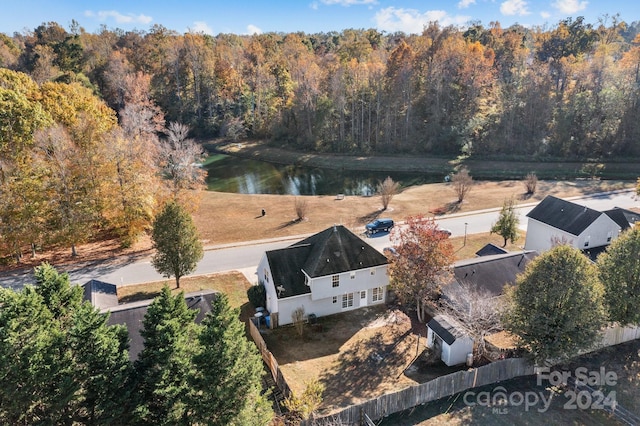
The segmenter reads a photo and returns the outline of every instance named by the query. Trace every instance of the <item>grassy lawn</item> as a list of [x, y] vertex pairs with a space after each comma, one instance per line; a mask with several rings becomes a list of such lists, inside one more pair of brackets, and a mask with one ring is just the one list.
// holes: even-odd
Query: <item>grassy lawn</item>
[[175, 288], [175, 279], [125, 286], [118, 286], [117, 290], [118, 298], [120, 303], [125, 303], [153, 298], [160, 294], [161, 290], [165, 285], [169, 286], [174, 294], [183, 291], [186, 293], [196, 292], [201, 290], [210, 289], [218, 291], [227, 295], [230, 305], [235, 308], [240, 308], [243, 314], [249, 307], [246, 291], [251, 285], [246, 279], [242, 273], [235, 271], [230, 272], [204, 275], [189, 277], [183, 277], [180, 281], [180, 289]]
[[318, 319], [318, 326], [307, 326], [301, 337], [293, 326], [286, 326], [263, 332], [263, 338], [276, 358], [288, 384], [295, 393], [302, 393], [308, 380], [317, 379], [325, 386], [320, 414], [327, 415], [343, 407], [364, 401], [381, 394], [398, 390], [416, 383], [403, 373], [418, 354], [424, 350], [425, 338], [418, 339], [412, 330], [412, 320], [399, 310], [389, 309], [384, 305], [359, 309]]

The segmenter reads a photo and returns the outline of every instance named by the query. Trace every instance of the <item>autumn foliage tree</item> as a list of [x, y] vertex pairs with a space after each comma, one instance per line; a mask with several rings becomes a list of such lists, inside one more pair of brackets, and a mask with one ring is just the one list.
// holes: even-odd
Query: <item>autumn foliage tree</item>
[[426, 218], [422, 216], [414, 216], [406, 218], [406, 226], [396, 227], [392, 230], [391, 238], [398, 255], [393, 257], [389, 266], [390, 284], [404, 305], [414, 307], [421, 322], [424, 317], [424, 304], [435, 300], [439, 295], [441, 286], [449, 281], [451, 275], [450, 268], [454, 260], [453, 247], [445, 233], [439, 232], [438, 227], [433, 218]]

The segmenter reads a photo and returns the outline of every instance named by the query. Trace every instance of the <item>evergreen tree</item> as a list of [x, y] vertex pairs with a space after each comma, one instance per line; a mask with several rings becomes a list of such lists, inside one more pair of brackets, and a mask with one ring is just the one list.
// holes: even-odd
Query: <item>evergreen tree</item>
[[211, 425], [267, 425], [271, 419], [272, 413], [267, 400], [261, 393], [261, 377], [263, 373], [262, 360], [254, 344], [246, 339], [243, 325], [238, 319], [239, 310], [230, 308], [226, 295], [220, 294], [212, 304], [212, 310], [203, 321], [203, 328], [199, 336], [199, 351], [194, 357], [193, 375], [191, 379], [192, 391], [190, 402], [192, 415], [190, 417], [195, 423]]
[[193, 323], [197, 312], [187, 307], [183, 293], [172, 296], [169, 288], [165, 286], [160, 294], [149, 307], [144, 319], [141, 334], [144, 339], [144, 347], [136, 363], [136, 419], [144, 424], [180, 424], [185, 422], [184, 417], [188, 414], [184, 401], [190, 392], [188, 377], [191, 373], [193, 352], [198, 349], [197, 326]]
[[517, 214], [514, 209], [514, 199], [505, 200], [498, 219], [489, 232], [499, 234], [504, 240], [503, 247], [506, 247], [507, 243], [510, 240], [513, 244], [518, 238], [518, 228], [519, 220]]
[[623, 325], [640, 324], [640, 228], [636, 227], [624, 233], [609, 246], [606, 252], [598, 257], [597, 262], [600, 279], [604, 286], [605, 302], [610, 320], [618, 322]]
[[176, 287], [179, 288], [179, 282], [181, 277], [190, 273], [196, 268], [197, 264], [203, 257], [203, 247], [198, 238], [197, 230], [189, 213], [173, 200], [167, 204], [157, 217], [153, 224], [152, 236], [153, 244], [156, 252], [152, 259], [152, 264], [157, 271], [168, 278], [174, 275], [176, 282]]
[[604, 321], [604, 313], [602, 297], [602, 284], [598, 281], [596, 267], [578, 250], [566, 245], [555, 247], [534, 259], [527, 267], [524, 273], [518, 277], [515, 287], [510, 288], [507, 292], [510, 303], [503, 321], [505, 329], [518, 336], [523, 347], [528, 349], [533, 359], [539, 363], [549, 359], [564, 359], [575, 355], [578, 351], [592, 347], [597, 342], [597, 338]]
[[100, 424], [127, 423], [126, 408], [128, 382], [131, 364], [128, 357], [125, 328], [106, 326], [107, 318], [87, 302], [81, 303], [81, 288], [70, 285], [67, 274], [60, 274], [50, 265], [44, 264], [36, 269], [37, 288], [28, 285], [21, 293], [6, 289], [0, 290], [0, 386], [0, 424], [33, 424], [45, 421], [51, 424]]

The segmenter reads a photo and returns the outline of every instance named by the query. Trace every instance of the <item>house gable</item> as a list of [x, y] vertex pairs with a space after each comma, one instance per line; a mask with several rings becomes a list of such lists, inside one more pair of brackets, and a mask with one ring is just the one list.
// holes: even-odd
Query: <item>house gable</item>
[[625, 230], [629, 228], [639, 220], [640, 220], [640, 214], [629, 210], [616, 207], [616, 208], [611, 209], [603, 212], [620, 226], [621, 230]]
[[602, 213], [592, 209], [549, 195], [542, 200], [536, 207], [527, 214], [528, 218], [533, 219], [557, 229], [564, 231], [574, 236], [578, 236], [592, 224]]
[[264, 282], [265, 285], [272, 285], [275, 290], [278, 299], [300, 295], [312, 292], [305, 282], [305, 277], [302, 269], [312, 250], [311, 244], [297, 244], [283, 249], [276, 250], [265, 252], [271, 273], [271, 283]]
[[276, 292], [278, 299], [303, 295], [311, 292], [310, 286], [306, 284], [307, 278], [312, 279], [330, 276], [356, 270], [379, 267], [389, 263], [386, 257], [343, 226], [337, 225], [304, 239], [286, 248], [265, 252], [272, 277], [272, 282], [264, 285], [272, 285]]

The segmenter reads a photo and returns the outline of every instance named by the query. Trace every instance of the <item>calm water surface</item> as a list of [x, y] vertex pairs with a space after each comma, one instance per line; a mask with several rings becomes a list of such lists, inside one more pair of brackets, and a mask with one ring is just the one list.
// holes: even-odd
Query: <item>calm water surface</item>
[[206, 161], [204, 167], [208, 173], [207, 182], [208, 190], [248, 194], [326, 195], [332, 195], [340, 193], [347, 195], [372, 195], [375, 191], [377, 184], [388, 176], [405, 187], [427, 183], [442, 182], [443, 176], [436, 176], [420, 173], [375, 172], [323, 169], [292, 165], [284, 165], [217, 154], [212, 154]]

